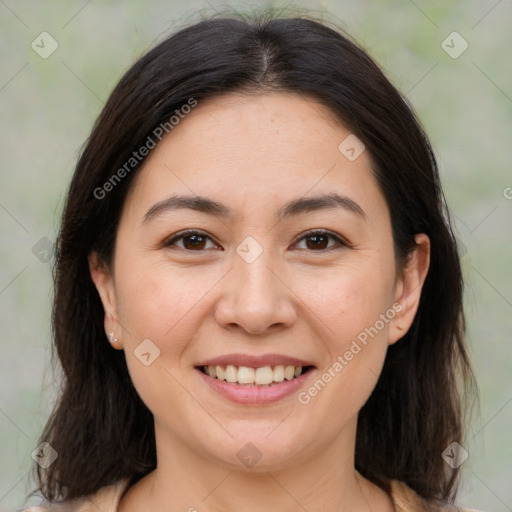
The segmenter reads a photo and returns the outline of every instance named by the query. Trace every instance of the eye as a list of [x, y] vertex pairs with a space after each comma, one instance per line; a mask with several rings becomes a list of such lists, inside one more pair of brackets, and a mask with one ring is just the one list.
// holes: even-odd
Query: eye
[[[209, 248], [205, 246], [208, 240], [213, 243], [209, 236], [203, 232], [195, 230], [190, 230], [180, 233], [165, 241], [163, 245], [165, 247], [176, 245], [176, 241], [183, 240], [183, 246], [177, 246], [185, 250], [194, 251], [201, 251]], [[214, 243], [213, 246], [217, 247]]]
[[[206, 233], [196, 230], [187, 230], [171, 237], [163, 243], [163, 247], [176, 246], [191, 252], [204, 250], [218, 247]], [[331, 249], [335, 244], [329, 245], [329, 239], [334, 240], [340, 246], [349, 246], [349, 244], [336, 235], [326, 230], [311, 230], [299, 238], [296, 244], [305, 240], [306, 242], [306, 248], [315, 252], [320, 252], [327, 249]], [[213, 247], [207, 247], [208, 240], [212, 243]], [[183, 242], [182, 245], [178, 245], [179, 240]]]
[[336, 241], [339, 245], [344, 246], [348, 246], [348, 244], [338, 236], [326, 230], [312, 230], [301, 236], [298, 240], [300, 242], [305, 239], [306, 243], [306, 249], [314, 250], [316, 252], [323, 251], [321, 250], [329, 249], [333, 247], [328, 245], [328, 240], [331, 239]]

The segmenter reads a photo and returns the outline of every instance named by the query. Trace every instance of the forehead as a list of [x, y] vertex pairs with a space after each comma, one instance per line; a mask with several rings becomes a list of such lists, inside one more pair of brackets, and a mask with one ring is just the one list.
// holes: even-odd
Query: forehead
[[311, 97], [288, 93], [274, 93], [254, 95], [230, 94], [201, 102], [170, 131], [149, 155], [132, 185], [131, 201], [148, 207], [175, 192], [208, 196], [233, 206], [233, 210], [274, 209], [283, 204], [291, 197], [325, 194], [336, 192], [347, 196], [370, 209], [387, 207], [371, 172], [371, 160], [366, 151], [351, 162], [339, 149], [340, 144], [352, 133], [338, 121], [329, 109]]

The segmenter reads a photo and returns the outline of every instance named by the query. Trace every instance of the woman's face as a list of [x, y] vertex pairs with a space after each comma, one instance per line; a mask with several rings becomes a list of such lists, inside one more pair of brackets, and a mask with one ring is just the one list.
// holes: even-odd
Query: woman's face
[[[133, 384], [155, 418], [157, 446], [177, 444], [181, 449], [233, 469], [243, 467], [265, 470], [296, 465], [343, 441], [350, 454], [358, 413], [376, 384], [389, 345], [403, 336], [413, 320], [428, 265], [428, 237], [417, 236], [418, 248], [404, 274], [396, 268], [388, 206], [371, 172], [369, 155], [349, 131], [334, 120], [328, 109], [312, 99], [293, 94], [275, 93], [255, 96], [229, 95], [200, 103], [153, 149], [132, 185], [119, 222], [112, 273], [102, 270], [91, 257], [91, 271], [105, 307], [105, 326], [123, 347]], [[286, 366], [309, 368], [301, 377], [288, 380], [295, 372]], [[201, 371], [209, 364], [210, 376]]]

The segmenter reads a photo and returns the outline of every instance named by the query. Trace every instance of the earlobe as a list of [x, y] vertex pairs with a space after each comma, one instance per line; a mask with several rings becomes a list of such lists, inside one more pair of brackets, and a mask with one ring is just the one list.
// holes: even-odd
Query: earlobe
[[430, 239], [425, 233], [415, 235], [416, 246], [410, 255], [401, 277], [397, 283], [395, 293], [395, 303], [400, 304], [399, 310], [390, 324], [389, 335], [389, 344], [393, 344], [405, 335], [413, 323], [419, 304], [422, 290], [428, 271], [430, 263]]
[[[114, 348], [122, 348], [122, 342], [120, 334], [121, 330], [118, 318], [117, 305], [113, 276], [110, 270], [104, 263], [100, 261], [96, 252], [92, 252], [89, 256], [89, 268], [91, 277], [100, 297], [104, 311], [104, 324], [106, 335]], [[116, 341], [114, 344], [114, 338]]]

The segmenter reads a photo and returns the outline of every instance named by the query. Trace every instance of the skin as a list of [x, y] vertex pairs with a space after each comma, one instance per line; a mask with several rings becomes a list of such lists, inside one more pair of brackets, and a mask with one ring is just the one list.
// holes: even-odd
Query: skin
[[[119, 512], [150, 510], [246, 511], [296, 511], [300, 506], [309, 511], [394, 511], [391, 497], [354, 470], [354, 452], [358, 413], [372, 392], [382, 368], [387, 349], [407, 332], [414, 318], [429, 263], [430, 245], [427, 235], [416, 234], [417, 245], [405, 269], [396, 269], [389, 210], [371, 172], [371, 161], [367, 150], [351, 162], [337, 148], [350, 133], [326, 108], [311, 98], [288, 93], [245, 95], [231, 94], [199, 103], [150, 154], [131, 187], [120, 220], [112, 268], [102, 264], [94, 253], [90, 256], [91, 274], [105, 308], [105, 330], [116, 338], [115, 348], [124, 350], [130, 374], [137, 391], [154, 415], [158, 462], [156, 469], [129, 489], [120, 502]], [[202, 360], [233, 352], [258, 355], [276, 352], [304, 359], [316, 366], [310, 385], [347, 351], [355, 338], [399, 302], [401, 310], [306, 406], [298, 402], [296, 393], [266, 406], [234, 404], [212, 391], [198, 376], [194, 366]], [[341, 208], [312, 211], [277, 222], [274, 214], [289, 200], [334, 192], [348, 197], [362, 208], [367, 218]], [[164, 212], [143, 223], [144, 214], [155, 204], [174, 194], [202, 195], [224, 204], [233, 211], [233, 219], [220, 219], [205, 213], [182, 209]], [[184, 229], [196, 229], [209, 235], [199, 250], [184, 238], [165, 248], [164, 241]], [[235, 250], [248, 235], [256, 239], [264, 252], [249, 264]], [[161, 351], [152, 364], [145, 367], [133, 352], [148, 337]], [[351, 242], [349, 247], [327, 237], [320, 248], [302, 234], [311, 229], [326, 229]], [[243, 466], [236, 454], [247, 442], [252, 442], [263, 456], [252, 468]]]

